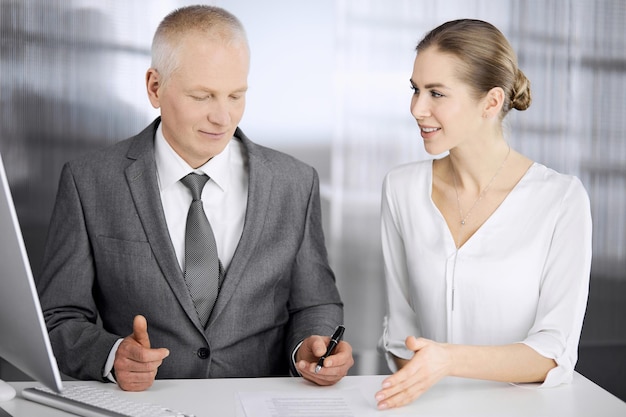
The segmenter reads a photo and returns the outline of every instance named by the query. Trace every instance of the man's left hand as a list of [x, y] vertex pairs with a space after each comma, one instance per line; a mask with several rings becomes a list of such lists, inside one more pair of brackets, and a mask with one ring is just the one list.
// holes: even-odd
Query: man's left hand
[[311, 336], [304, 340], [296, 354], [296, 362], [297, 368], [302, 377], [319, 385], [333, 385], [346, 375], [349, 369], [353, 366], [354, 362], [352, 355], [352, 348], [349, 343], [342, 341], [339, 342], [331, 355], [324, 360], [323, 366], [316, 374], [315, 371], [319, 358], [325, 354], [330, 340], [329, 336]]

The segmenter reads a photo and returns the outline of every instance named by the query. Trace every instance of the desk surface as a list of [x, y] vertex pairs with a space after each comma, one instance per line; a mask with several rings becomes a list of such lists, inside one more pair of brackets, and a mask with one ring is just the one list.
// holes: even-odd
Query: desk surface
[[[149, 390], [139, 393], [122, 392], [113, 384], [103, 384], [96, 382], [63, 382], [67, 385], [86, 384], [113, 391], [130, 400], [160, 404], [201, 417], [217, 416], [224, 417], [236, 416], [241, 417], [245, 415], [238, 399], [238, 393], [258, 391], [277, 392], [320, 393], [320, 390], [359, 390], [363, 406], [372, 411], [372, 416], [400, 416], [404, 415], [437, 416], [550, 416], [585, 416], [626, 417], [626, 403], [611, 394], [579, 374], [575, 374], [573, 384], [539, 390], [535, 385], [521, 386], [501, 383], [454, 378], [446, 378], [413, 403], [403, 408], [381, 412], [375, 410], [373, 397], [384, 376], [348, 376], [333, 387], [318, 387], [299, 378], [218, 379], [210, 380], [158, 380]], [[70, 415], [55, 409], [46, 407], [21, 398], [20, 393], [23, 388], [37, 384], [32, 382], [10, 382], [18, 392], [16, 398], [7, 402], [0, 402], [0, 406], [14, 417], [62, 417]]]

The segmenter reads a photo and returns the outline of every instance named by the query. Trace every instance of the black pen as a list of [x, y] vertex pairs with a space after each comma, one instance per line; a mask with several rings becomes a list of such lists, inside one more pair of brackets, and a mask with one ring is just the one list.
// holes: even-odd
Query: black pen
[[323, 366], [323, 363], [326, 358], [331, 355], [333, 351], [337, 345], [342, 339], [345, 328], [343, 325], [339, 325], [334, 332], [330, 339], [330, 343], [329, 344], [326, 352], [319, 360], [317, 365], [315, 369], [315, 373], [319, 372]]

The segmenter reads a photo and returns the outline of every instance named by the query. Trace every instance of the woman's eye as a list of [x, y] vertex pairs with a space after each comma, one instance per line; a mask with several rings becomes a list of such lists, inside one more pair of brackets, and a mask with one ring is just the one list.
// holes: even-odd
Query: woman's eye
[[435, 98], [439, 98], [443, 97], [443, 94], [440, 93], [436, 91], [431, 91], [431, 96]]
[[419, 94], [419, 90], [416, 86], [412, 85], [410, 87], [412, 91], [413, 89], [413, 94]]

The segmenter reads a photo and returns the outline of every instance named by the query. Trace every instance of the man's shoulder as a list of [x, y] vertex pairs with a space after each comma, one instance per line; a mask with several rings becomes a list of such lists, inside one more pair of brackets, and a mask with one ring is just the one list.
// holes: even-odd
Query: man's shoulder
[[262, 164], [276, 173], [288, 175], [293, 175], [296, 173], [303, 173], [309, 175], [316, 170], [311, 165], [299, 159], [292, 155], [274, 148], [262, 145], [252, 141], [248, 138], [239, 129], [236, 134], [242, 142], [247, 154], [251, 161]]
[[78, 158], [67, 163], [75, 169], [86, 168], [93, 170], [115, 168], [121, 164], [127, 164], [133, 159], [140, 157], [143, 153], [153, 149], [154, 127], [154, 122], [141, 132], [133, 136], [122, 139], [115, 143], [90, 151]]

